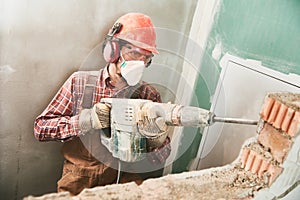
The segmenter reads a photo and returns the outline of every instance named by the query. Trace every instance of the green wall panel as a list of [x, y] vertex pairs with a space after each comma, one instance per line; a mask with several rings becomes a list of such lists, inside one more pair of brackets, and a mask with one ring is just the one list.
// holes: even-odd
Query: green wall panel
[[[225, 0], [221, 2], [219, 10], [216, 15], [213, 27], [208, 39], [207, 45], [201, 66], [201, 74], [199, 74], [194, 90], [198, 99], [198, 105], [209, 110], [210, 106], [210, 97], [214, 92], [220, 72], [220, 68], [218, 65], [219, 60], [211, 58], [212, 52], [217, 44], [221, 44], [221, 56], [228, 52], [233, 55], [248, 59], [253, 59], [261, 61], [264, 66], [283, 73], [291, 73], [300, 74], [300, 0]], [[195, 136], [195, 141], [187, 148], [183, 142], [179, 148], [180, 155], [177, 160], [173, 165], [173, 172], [177, 172], [187, 171], [191, 160], [196, 156], [201, 139], [201, 131], [199, 130]], [[186, 128], [184, 131], [182, 141], [185, 141], [191, 130]], [[191, 101], [191, 105], [195, 104]]]
[[209, 39], [208, 51], [211, 52], [216, 43], [221, 43], [223, 48], [223, 52], [229, 52], [241, 57], [254, 59], [262, 61], [264, 65], [271, 68], [285, 73], [290, 72], [300, 74], [300, 0], [263, 0], [225, 0], [222, 4]]

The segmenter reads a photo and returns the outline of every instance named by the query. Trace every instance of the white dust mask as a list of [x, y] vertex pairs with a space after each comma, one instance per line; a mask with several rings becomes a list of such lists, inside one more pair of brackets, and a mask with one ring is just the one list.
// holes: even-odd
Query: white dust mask
[[144, 61], [134, 60], [130, 61], [126, 61], [123, 57], [123, 61], [121, 64], [121, 74], [122, 76], [126, 81], [129, 86], [133, 86], [137, 84], [140, 81], [144, 71], [145, 67]]

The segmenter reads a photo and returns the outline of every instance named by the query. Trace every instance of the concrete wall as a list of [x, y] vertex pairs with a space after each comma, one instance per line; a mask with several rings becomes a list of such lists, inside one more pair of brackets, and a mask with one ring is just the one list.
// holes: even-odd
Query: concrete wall
[[47, 0], [36, 1], [30, 0], [0, 0], [0, 119], [0, 193], [1, 199], [19, 199], [30, 194], [37, 195], [56, 191], [56, 182], [60, 176], [63, 159], [60, 153], [61, 144], [53, 142], [41, 143], [36, 140], [33, 135], [33, 123], [36, 116], [40, 114], [69, 75], [73, 72], [79, 70], [99, 69], [104, 63], [99, 51], [99, 46], [108, 30], [119, 16], [130, 11], [143, 12], [151, 17], [155, 26], [162, 28], [158, 33], [158, 48], [161, 53], [154, 60], [154, 66], [146, 72], [145, 79], [160, 85], [162, 76], [152, 76], [150, 72], [162, 74], [171, 69], [169, 76], [163, 76], [164, 84], [170, 84], [159, 87], [165, 101], [175, 99], [173, 90], [176, 86], [175, 74], [181, 73], [182, 59], [177, 55], [185, 49], [185, 42], [184, 35], [188, 35], [195, 7], [197, 0], [186, 1], [176, 0], [144, 0], [140, 1], [128, 0], [117, 0], [113, 1], [105, 0], [67, 0], [63, 1]]

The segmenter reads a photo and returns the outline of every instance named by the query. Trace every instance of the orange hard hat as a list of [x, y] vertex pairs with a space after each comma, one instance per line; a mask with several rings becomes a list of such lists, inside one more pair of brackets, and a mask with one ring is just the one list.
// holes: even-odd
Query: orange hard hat
[[153, 25], [149, 16], [146, 15], [141, 13], [129, 13], [120, 17], [116, 22], [117, 23], [121, 23], [122, 25], [121, 30], [113, 36], [126, 41], [140, 48], [144, 49], [153, 53], [157, 54], [159, 53], [156, 48], [156, 33]]

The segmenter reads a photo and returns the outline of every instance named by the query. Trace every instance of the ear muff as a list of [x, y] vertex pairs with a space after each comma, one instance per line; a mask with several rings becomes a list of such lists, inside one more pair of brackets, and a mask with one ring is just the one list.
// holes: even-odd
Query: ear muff
[[114, 63], [118, 60], [120, 52], [119, 53], [119, 48], [118, 41], [114, 40], [109, 40], [109, 42], [108, 40], [103, 48], [102, 53], [104, 58], [107, 63]]
[[102, 46], [102, 53], [104, 58], [106, 62], [111, 63], [115, 63], [118, 59], [120, 54], [119, 43], [118, 39], [114, 37], [113, 36], [121, 31], [122, 25], [121, 23], [115, 23], [111, 30], [111, 32], [106, 36]]

